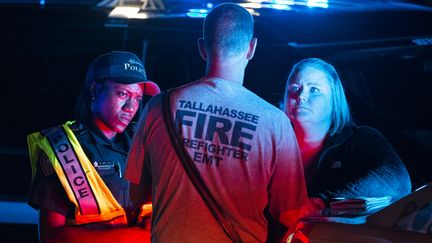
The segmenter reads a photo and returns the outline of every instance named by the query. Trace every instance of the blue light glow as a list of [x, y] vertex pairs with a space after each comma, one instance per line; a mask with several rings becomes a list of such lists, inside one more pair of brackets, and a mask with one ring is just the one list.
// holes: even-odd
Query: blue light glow
[[311, 7], [315, 7], [328, 8], [328, 0], [308, 0], [307, 2], [307, 6]]
[[186, 13], [187, 16], [193, 18], [205, 18], [207, 14], [208, 13], [197, 13], [190, 12]]
[[214, 5], [211, 3], [207, 3], [206, 7], [207, 5], [207, 9], [208, 7], [209, 9], [213, 8]]
[[205, 18], [209, 11], [208, 9], [189, 9], [189, 12], [185, 14], [189, 17], [194, 18]]
[[199, 13], [204, 14], [208, 13], [208, 10], [206, 9], [189, 9], [189, 12], [192, 13]]
[[6, 223], [29, 224], [38, 225], [38, 211], [32, 208], [26, 203], [22, 202], [18, 202], [0, 201], [0, 223], [2, 224]]
[[274, 9], [283, 10], [287, 10], [292, 8], [285, 4], [271, 4], [270, 7]]
[[273, 0], [270, 2], [277, 4], [292, 5], [294, 5], [294, 1], [290, 0]]
[[45, 0], [40, 0], [40, 5], [43, 6], [45, 5]]

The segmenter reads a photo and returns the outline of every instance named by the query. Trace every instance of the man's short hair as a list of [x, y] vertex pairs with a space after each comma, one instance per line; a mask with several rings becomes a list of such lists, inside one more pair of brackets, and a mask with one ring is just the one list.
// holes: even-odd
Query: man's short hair
[[245, 8], [233, 3], [224, 3], [211, 10], [204, 20], [204, 29], [203, 27], [204, 39], [206, 48], [210, 55], [220, 54], [224, 57], [230, 57], [241, 52], [246, 50], [253, 36], [254, 21], [251, 15]]

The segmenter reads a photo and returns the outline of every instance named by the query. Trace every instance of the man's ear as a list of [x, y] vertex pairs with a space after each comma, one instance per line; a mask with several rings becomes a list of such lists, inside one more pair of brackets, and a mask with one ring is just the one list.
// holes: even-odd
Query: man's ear
[[205, 47], [204, 39], [203, 38], [199, 38], [198, 41], [198, 46], [199, 52], [201, 56], [204, 61], [207, 61], [207, 51]]
[[251, 41], [250, 40], [248, 51], [246, 57], [249, 61], [250, 60], [253, 58], [256, 48], [257, 44], [257, 38], [254, 37]]

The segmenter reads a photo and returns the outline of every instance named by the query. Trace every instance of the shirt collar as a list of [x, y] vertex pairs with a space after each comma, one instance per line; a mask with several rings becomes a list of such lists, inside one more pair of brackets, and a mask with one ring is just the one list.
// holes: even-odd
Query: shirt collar
[[353, 133], [353, 129], [354, 125], [352, 124], [350, 124], [342, 129], [341, 131], [331, 136], [328, 136], [325, 141], [324, 143], [324, 147], [325, 149], [335, 147], [341, 144], [350, 137]]
[[128, 154], [127, 153], [131, 143], [132, 137], [129, 133], [128, 128], [123, 133], [119, 133], [114, 137], [111, 140], [106, 137], [103, 133], [94, 123], [91, 119], [87, 119], [83, 121], [82, 120], [82, 125], [87, 128], [88, 132], [89, 130], [89, 135], [95, 144], [96, 145], [108, 146], [122, 153]]

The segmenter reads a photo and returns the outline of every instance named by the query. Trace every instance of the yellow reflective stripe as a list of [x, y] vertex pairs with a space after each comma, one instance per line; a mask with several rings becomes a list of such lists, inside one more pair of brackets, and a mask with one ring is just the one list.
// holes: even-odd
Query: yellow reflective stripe
[[36, 168], [37, 161], [39, 156], [39, 152], [42, 151], [45, 153], [52, 165], [70, 201], [77, 209], [78, 204], [71, 189], [64, 173], [50, 144], [48, 140], [44, 135], [39, 132], [36, 132], [28, 136], [29, 148], [31, 148], [30, 153], [30, 158], [33, 165], [32, 168]]
[[31, 168], [32, 176], [31, 182], [32, 184], [35, 177], [37, 169], [36, 163], [37, 163], [38, 154], [39, 148], [38, 150], [38, 145], [37, 141], [41, 140], [40, 139], [41, 134], [38, 132], [37, 132], [27, 136], [27, 140], [29, 155]]
[[89, 171], [84, 169], [66, 133], [62, 127], [52, 129], [50, 133], [45, 134], [50, 144], [54, 151], [68, 183], [68, 185], [71, 189], [78, 204], [78, 209], [81, 215], [85, 215], [100, 214], [100, 209], [92, 188], [87, 177]]
[[[98, 203], [101, 211], [101, 215], [112, 215], [113, 217], [117, 217], [122, 214], [125, 215], [124, 211], [120, 204], [116, 201], [112, 194], [103, 181], [85, 154], [82, 148], [77, 139], [70, 128], [65, 124], [63, 126], [68, 137], [80, 161], [83, 168], [86, 173], [88, 181], [92, 188]], [[92, 220], [93, 217], [90, 215], [82, 215], [82, 218], [88, 218], [85, 220]], [[121, 210], [121, 214], [117, 213]]]
[[88, 181], [92, 188], [100, 208], [102, 214], [88, 215], [81, 215], [78, 209], [78, 203], [69, 184], [57, 158], [47, 138], [39, 132], [31, 133], [27, 138], [33, 178], [36, 173], [36, 164], [39, 156], [39, 152], [42, 151], [47, 155], [53, 166], [60, 181], [63, 186], [68, 197], [71, 202], [75, 207], [75, 222], [72, 224], [82, 224], [100, 222], [109, 221], [115, 218], [121, 217], [121, 221], [127, 225], [127, 221], [124, 209], [121, 206], [116, 200], [99, 175], [85, 154], [77, 139], [68, 125], [72, 124], [74, 122], [67, 122], [63, 127], [77, 155], [81, 165], [86, 173]]

